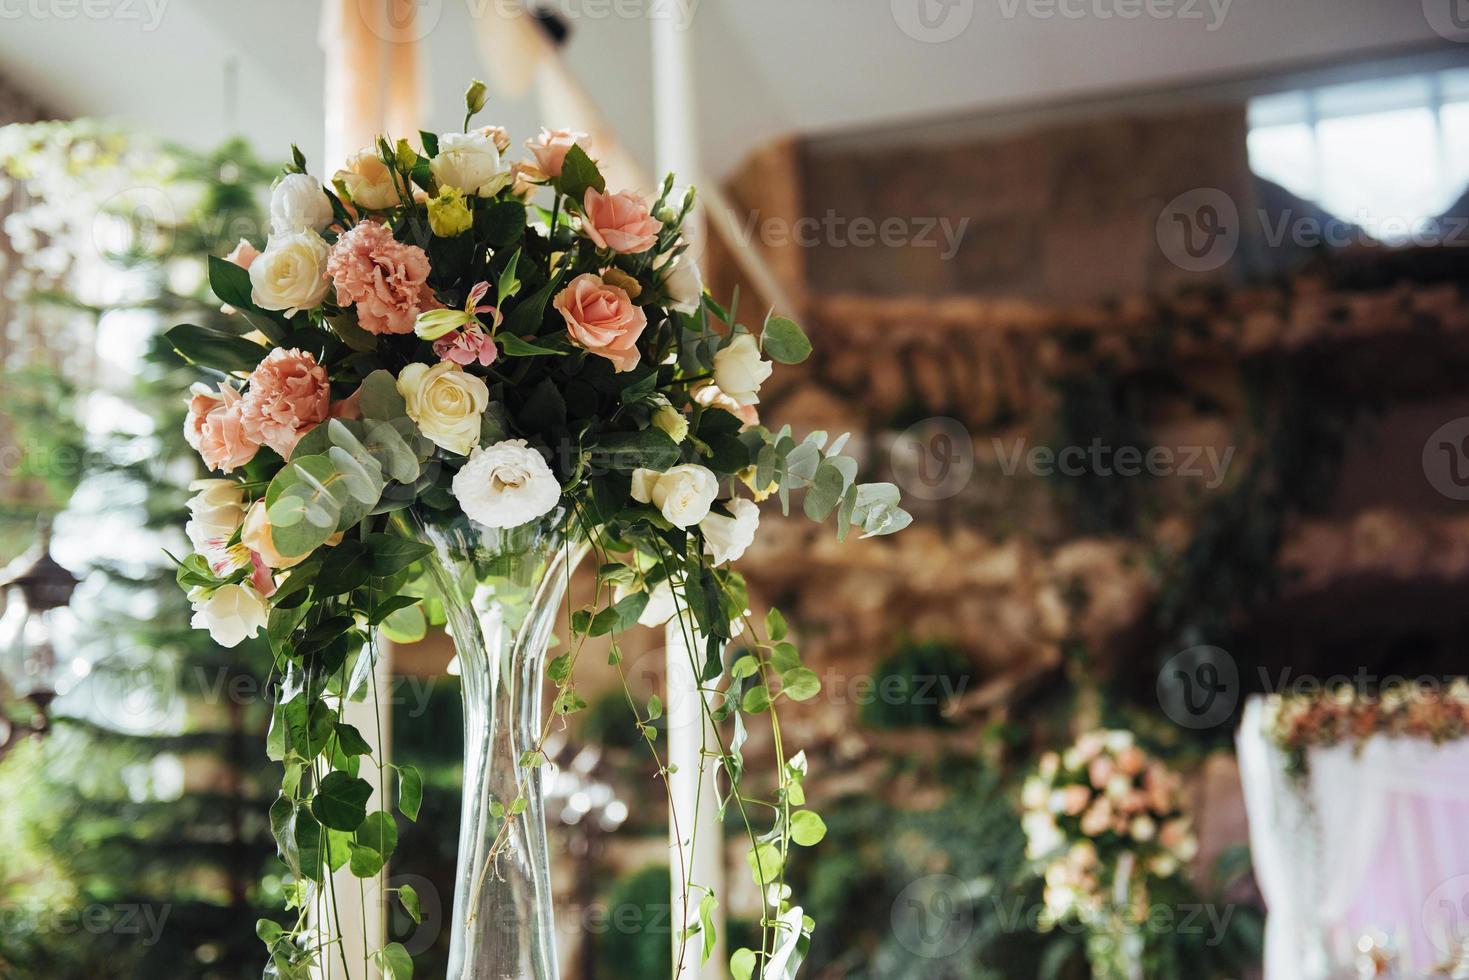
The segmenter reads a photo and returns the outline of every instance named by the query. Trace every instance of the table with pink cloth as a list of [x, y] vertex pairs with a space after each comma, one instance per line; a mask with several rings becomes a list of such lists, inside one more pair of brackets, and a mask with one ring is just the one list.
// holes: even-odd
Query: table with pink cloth
[[1363, 744], [1311, 749], [1307, 776], [1297, 777], [1287, 771], [1285, 754], [1266, 734], [1266, 701], [1257, 697], [1248, 704], [1237, 740], [1256, 876], [1267, 904], [1265, 980], [1323, 980], [1353, 966], [1353, 949], [1363, 935], [1384, 935], [1395, 956], [1395, 977], [1428, 977], [1452, 959], [1469, 936], [1469, 740], [1440, 745], [1419, 739], [1373, 736]]

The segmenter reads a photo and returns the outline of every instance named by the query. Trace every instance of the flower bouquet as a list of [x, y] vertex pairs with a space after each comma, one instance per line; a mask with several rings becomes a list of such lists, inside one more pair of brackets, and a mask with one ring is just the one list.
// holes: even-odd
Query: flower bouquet
[[1141, 977], [1142, 938], [1137, 928], [1149, 918], [1149, 881], [1171, 878], [1198, 853], [1189, 818], [1180, 810], [1180, 778], [1137, 746], [1131, 732], [1112, 730], [1087, 732], [1061, 754], [1047, 752], [1022, 788], [1023, 826], [1027, 840], [1027, 857], [1036, 862], [1045, 880], [1043, 929], [1068, 921], [1078, 923], [1088, 932], [1087, 955], [1097, 976], [1129, 980]]
[[[586, 136], [556, 129], [527, 142], [531, 157], [507, 166], [504, 130], [469, 126], [484, 104], [484, 85], [470, 86], [464, 132], [380, 141], [350, 158], [327, 187], [309, 175], [299, 150], [272, 192], [270, 237], [210, 261], [209, 282], [226, 310], [216, 324], [176, 326], [167, 336], [180, 355], [212, 374], [191, 391], [184, 436], [216, 476], [196, 484], [187, 532], [194, 549], [177, 571], [196, 608], [195, 622], [227, 647], [265, 631], [278, 669], [268, 750], [284, 769], [270, 824], [291, 877], [289, 918], [259, 923], [274, 977], [304, 977], [337, 953], [324, 904], [330, 870], [373, 877], [395, 851], [397, 817], [362, 774], [372, 766], [395, 788], [397, 814], [416, 818], [422, 782], [411, 766], [388, 767], [341, 714], [346, 699], [373, 698], [377, 636], [421, 636], [426, 620], [447, 621], [457, 648], [466, 704], [465, 793], [454, 906], [450, 977], [557, 977], [540, 779], [549, 724], [584, 707], [574, 676], [586, 638], [612, 635], [610, 663], [621, 671], [616, 633], [673, 619], [686, 633], [714, 734], [700, 755], [723, 770], [721, 802], [745, 827], [752, 872], [769, 902], [759, 946], [735, 951], [732, 975], [794, 976], [813, 928], [782, 882], [791, 847], [819, 841], [825, 824], [803, 804], [804, 755], [784, 749], [769, 793], [746, 795], [742, 751], [746, 721], [768, 714], [779, 747], [778, 707], [814, 696], [820, 687], [773, 610], [759, 631], [749, 620], [744, 582], [731, 567], [757, 535], [761, 502], [774, 495], [786, 512], [794, 490], [807, 517], [868, 535], [895, 532], [910, 522], [893, 485], [856, 483], [858, 465], [818, 431], [802, 439], [760, 423], [760, 391], [774, 365], [804, 360], [811, 345], [792, 320], [770, 315], [753, 331], [705, 293], [681, 232], [695, 199], [666, 180], [654, 201], [607, 187]], [[572, 570], [586, 553], [596, 555], [590, 593], [569, 604], [569, 649], [547, 662], [544, 655]], [[679, 928], [711, 950], [713, 893], [694, 885], [681, 904], [700, 913]], [[661, 699], [633, 703], [639, 729], [656, 759]], [[389, 977], [411, 974], [407, 951], [395, 943], [371, 954]], [[726, 666], [723, 650], [738, 630], [749, 653]], [[418, 898], [408, 886], [394, 890], [409, 915], [418, 915]], [[549, 718], [541, 717], [544, 684], [554, 687]]]

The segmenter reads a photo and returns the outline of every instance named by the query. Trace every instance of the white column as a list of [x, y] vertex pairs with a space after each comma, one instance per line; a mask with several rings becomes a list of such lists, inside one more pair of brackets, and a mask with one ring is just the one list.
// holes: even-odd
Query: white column
[[[697, 922], [699, 904], [707, 890], [713, 892], [719, 902], [713, 917], [717, 943], [706, 965], [701, 965], [704, 936], [696, 934], [684, 945], [677, 980], [718, 980], [725, 976], [725, 909], [728, 901], [724, 889], [723, 838], [714, 777], [718, 759], [702, 755], [705, 747], [712, 753], [718, 753], [718, 745], [699, 689], [695, 665], [703, 663], [703, 640], [688, 615], [683, 622], [676, 615], [665, 627], [667, 668], [667, 764], [677, 769], [669, 778], [670, 800], [670, 862], [672, 885], [672, 921], [675, 931], [675, 962], [679, 962], [678, 929]], [[684, 894], [687, 887], [689, 900], [685, 908]], [[689, 640], [696, 645], [691, 654]]]

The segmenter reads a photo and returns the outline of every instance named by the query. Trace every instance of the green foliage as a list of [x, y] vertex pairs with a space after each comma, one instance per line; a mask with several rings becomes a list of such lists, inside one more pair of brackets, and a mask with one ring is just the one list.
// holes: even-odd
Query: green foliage
[[616, 881], [602, 898], [613, 927], [599, 933], [596, 946], [596, 975], [611, 980], [646, 980], [670, 975], [672, 936], [666, 911], [671, 885], [669, 868], [660, 865], [645, 867]]
[[876, 728], [945, 728], [950, 724], [942, 712], [951, 695], [962, 691], [973, 679], [973, 668], [967, 656], [954, 646], [941, 642], [909, 643], [877, 666], [859, 716], [863, 723]]

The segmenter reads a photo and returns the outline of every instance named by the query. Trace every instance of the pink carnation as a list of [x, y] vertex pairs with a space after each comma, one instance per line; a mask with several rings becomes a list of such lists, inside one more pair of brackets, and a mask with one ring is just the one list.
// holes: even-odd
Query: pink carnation
[[662, 229], [662, 223], [651, 216], [647, 205], [637, 194], [626, 191], [608, 195], [591, 188], [586, 191], [583, 224], [583, 231], [598, 247], [610, 249], [618, 253], [634, 254], [644, 252], [653, 247]]
[[356, 225], [337, 241], [328, 260], [328, 272], [336, 290], [336, 301], [340, 305], [356, 304], [359, 326], [373, 334], [411, 334], [419, 312], [440, 308], [427, 282], [431, 266], [422, 248], [396, 240], [390, 230], [380, 223], [368, 221]]
[[326, 373], [309, 352], [293, 349], [278, 348], [270, 353], [250, 375], [248, 391], [242, 403], [244, 429], [252, 439], [271, 448], [287, 459], [301, 436], [328, 417], [330, 409], [330, 389]]
[[185, 440], [197, 450], [208, 467], [227, 473], [249, 462], [259, 449], [260, 442], [247, 431], [243, 421], [243, 401], [239, 392], [228, 383], [220, 383], [217, 395], [201, 383], [192, 387], [185, 425]]

